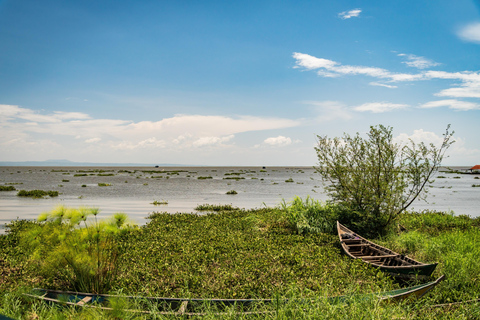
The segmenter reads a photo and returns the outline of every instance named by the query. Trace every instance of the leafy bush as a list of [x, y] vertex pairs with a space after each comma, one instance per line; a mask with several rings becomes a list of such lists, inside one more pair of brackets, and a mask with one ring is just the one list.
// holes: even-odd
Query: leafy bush
[[[73, 209], [60, 206], [50, 212], [41, 214], [38, 218], [39, 223], [21, 233], [20, 242], [22, 247], [28, 252], [30, 262], [37, 266], [35, 269], [38, 275], [50, 280], [55, 283], [60, 282], [61, 287], [68, 287], [76, 291], [84, 292], [105, 293], [110, 289], [116, 278], [118, 269], [117, 260], [122, 253], [115, 237], [131, 228], [132, 224], [128, 222], [125, 214], [117, 213], [110, 220], [98, 221], [97, 217], [99, 210], [95, 208], [83, 208]], [[94, 216], [93, 220], [87, 217]]]
[[371, 126], [366, 139], [362, 138], [358, 133], [353, 137], [347, 134], [340, 138], [336, 137], [332, 139], [325, 136], [318, 136], [316, 151], [319, 163], [316, 169], [322, 176], [323, 180], [328, 183], [326, 189], [333, 201], [355, 213], [355, 223], [362, 223], [365, 229], [375, 230], [379, 234], [385, 233], [399, 215], [403, 212], [416, 200], [426, 200], [426, 186], [432, 176], [438, 169], [446, 151], [452, 143], [452, 134], [447, 127], [442, 144], [438, 148], [431, 144], [427, 146], [422, 142], [417, 144], [411, 140], [405, 145], [396, 144], [393, 139], [392, 128], [381, 125], [375, 127]]

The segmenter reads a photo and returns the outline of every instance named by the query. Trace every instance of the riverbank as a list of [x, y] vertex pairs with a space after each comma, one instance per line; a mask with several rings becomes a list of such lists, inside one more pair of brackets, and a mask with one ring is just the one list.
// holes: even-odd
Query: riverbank
[[[477, 245], [480, 238], [480, 219], [441, 213], [403, 214], [399, 221], [403, 231], [393, 231], [385, 238], [374, 241], [423, 262], [440, 262], [433, 276], [445, 275], [447, 279], [418, 302], [407, 302], [401, 305], [370, 302], [355, 302], [347, 307], [331, 305], [319, 297], [379, 292], [395, 289], [405, 285], [396, 282], [386, 275], [342, 254], [336, 235], [323, 233], [299, 235], [290, 227], [281, 210], [270, 208], [251, 210], [236, 209], [207, 215], [179, 214], [153, 214], [144, 226], [130, 230], [117, 239], [124, 253], [118, 263], [120, 276], [111, 291], [126, 294], [177, 297], [228, 298], [259, 298], [292, 297], [313, 299], [316, 303], [307, 309], [292, 304], [275, 311], [280, 318], [344, 318], [348, 316], [381, 319], [401, 318], [472, 319], [472, 315], [478, 314], [478, 304], [462, 304], [458, 307], [431, 307], [435, 305], [477, 299], [480, 288], [480, 250]], [[0, 237], [1, 306], [0, 312], [15, 318], [32, 319], [34, 313], [42, 318], [55, 313], [61, 314], [68, 318], [91, 317], [90, 311], [48, 308], [39, 303], [28, 304], [17, 292], [35, 287], [54, 287], [66, 289], [55, 277], [39, 277], [18, 242], [19, 230], [31, 227], [31, 222], [17, 221], [10, 225], [10, 233]], [[109, 314], [97, 314], [97, 318], [107, 317]]]

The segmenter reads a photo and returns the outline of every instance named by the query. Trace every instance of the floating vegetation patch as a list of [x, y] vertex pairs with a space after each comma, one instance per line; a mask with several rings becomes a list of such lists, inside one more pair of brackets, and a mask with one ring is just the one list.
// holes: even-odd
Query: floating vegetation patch
[[233, 195], [238, 194], [238, 192], [234, 190], [229, 190], [231, 191], [227, 191], [226, 194], [229, 195]]
[[287, 183], [292, 183], [295, 181], [291, 178], [288, 179], [284, 181]]
[[113, 170], [105, 170], [99, 169], [96, 169], [92, 170], [77, 170], [77, 172], [84, 173], [100, 173], [109, 172], [113, 172]]
[[236, 181], [243, 179], [245, 179], [245, 177], [240, 177], [237, 176], [233, 177], [225, 177], [222, 179], [229, 180], [238, 180]]
[[157, 205], [168, 205], [168, 201], [165, 200], [159, 201], [156, 200], [154, 201], [150, 204]]
[[[5, 185], [20, 185], [24, 183], [22, 182], [19, 182], [15, 183], [5, 183]], [[478, 177], [475, 178], [478, 179]]]
[[64, 179], [63, 178], [62, 182], [70, 182], [70, 180]]
[[447, 177], [445, 176], [438, 176], [436, 178], [442, 179]]
[[267, 170], [262, 170], [264, 169], [260, 170], [260, 172], [267, 172]]
[[152, 179], [159, 179], [163, 178], [163, 176], [151, 176]]
[[220, 205], [205, 204], [201, 204], [203, 205], [198, 205], [198, 206], [194, 208], [194, 210], [201, 211], [213, 211], [217, 212], [222, 211], [230, 211], [239, 210], [239, 208], [238, 207], [234, 207], [230, 204], [224, 204], [226, 205], [218, 204]]
[[74, 174], [74, 177], [85, 176], [87, 176], [87, 174], [83, 173], [81, 174]]
[[197, 179], [202, 180], [209, 179], [213, 179], [213, 177], [209, 176], [201, 176], [197, 177]]
[[480, 187], [480, 184], [472, 184], [472, 187]]
[[98, 186], [103, 187], [108, 186], [112, 186], [112, 184], [106, 183], [98, 183]]
[[84, 184], [82, 185], [80, 186], [82, 187], [86, 187], [88, 186]]
[[231, 175], [237, 175], [238, 176], [244, 174], [244, 173], [237, 172], [234, 172], [230, 173], [225, 173], [224, 175], [228, 176]]
[[474, 179], [480, 179], [480, 177], [474, 177]]
[[38, 198], [42, 198], [48, 196], [52, 197], [56, 197], [60, 194], [59, 193], [58, 191], [54, 191], [34, 190], [29, 190], [31, 191], [24, 190], [20, 190], [17, 194], [17, 196], [26, 197]]
[[0, 191], [16, 191], [16, 188], [13, 186], [0, 186]]
[[457, 176], [453, 177], [453, 179], [461, 179], [461, 177], [460, 176]]
[[97, 174], [97, 176], [113, 176], [116, 174], [110, 173], [101, 173]]

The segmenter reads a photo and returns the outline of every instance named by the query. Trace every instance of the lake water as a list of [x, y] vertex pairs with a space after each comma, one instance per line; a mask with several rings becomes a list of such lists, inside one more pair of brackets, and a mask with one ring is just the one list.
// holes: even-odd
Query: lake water
[[[0, 185], [12, 185], [18, 190], [55, 190], [61, 192], [58, 197], [42, 199], [33, 199], [16, 196], [18, 191], [0, 191], [0, 233], [3, 233], [4, 224], [17, 218], [24, 219], [34, 219], [41, 213], [50, 210], [60, 204], [70, 207], [99, 207], [104, 217], [116, 212], [126, 212], [136, 223], [141, 224], [146, 222], [145, 218], [152, 212], [159, 211], [172, 213], [183, 212], [195, 212], [194, 208], [200, 204], [229, 204], [246, 209], [278, 206], [283, 199], [289, 201], [296, 195], [303, 197], [309, 196], [322, 201], [329, 199], [324, 192], [321, 178], [312, 167], [169, 167], [159, 168], [137, 167], [0, 167]], [[474, 188], [471, 184], [480, 184], [479, 175], [461, 175], [440, 172], [438, 175], [446, 177], [436, 179], [429, 191], [428, 203], [416, 201], [412, 207], [417, 210], [429, 209], [443, 211], [453, 211], [458, 215], [480, 216], [480, 188]], [[153, 205], [153, 201], [167, 201], [168, 205]], [[226, 195], [229, 190], [238, 191], [237, 195]], [[102, 182], [109, 186], [98, 186]]]

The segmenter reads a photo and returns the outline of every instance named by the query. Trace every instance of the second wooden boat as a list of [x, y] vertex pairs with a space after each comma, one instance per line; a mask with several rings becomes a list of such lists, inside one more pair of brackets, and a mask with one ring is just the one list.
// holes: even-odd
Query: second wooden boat
[[[222, 315], [232, 315], [232, 311], [236, 314], [264, 314], [273, 313], [274, 311], [265, 310], [264, 306], [269, 304], [280, 303], [310, 304], [315, 302], [315, 299], [293, 299], [295, 300], [284, 299], [204, 299], [148, 297], [134, 296], [117, 296], [113, 295], [84, 293], [44, 289], [34, 289], [31, 294], [23, 294], [26, 296], [52, 303], [56, 303], [67, 306], [78, 307], [90, 307], [105, 310], [112, 310], [110, 301], [117, 299], [117, 304], [123, 304], [123, 311], [138, 313], [150, 313], [149, 309], [154, 309], [156, 314], [163, 315], [190, 316], [200, 316], [209, 314]], [[378, 293], [333, 297], [327, 298], [328, 303], [334, 304], [341, 303], [346, 303], [359, 299], [377, 299], [381, 301], [401, 301], [407, 299], [418, 299], [425, 295], [444, 279], [444, 275], [436, 280], [428, 283], [411, 287]], [[204, 311], [212, 308], [217, 311], [207, 313]], [[229, 307], [231, 312], [226, 312]]]
[[419, 262], [413, 259], [397, 253], [389, 249], [376, 244], [360, 236], [341, 224], [337, 220], [337, 227], [338, 233], [342, 247], [346, 254], [353, 258], [362, 260], [366, 263], [379, 268], [384, 271], [397, 275], [407, 275], [430, 276], [436, 268], [437, 263], [427, 264]]

